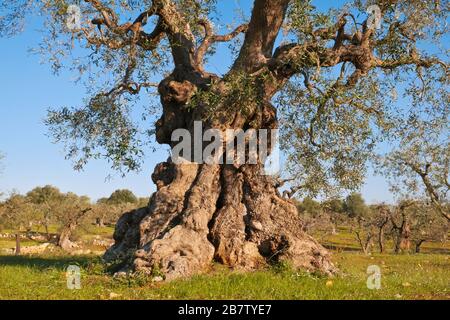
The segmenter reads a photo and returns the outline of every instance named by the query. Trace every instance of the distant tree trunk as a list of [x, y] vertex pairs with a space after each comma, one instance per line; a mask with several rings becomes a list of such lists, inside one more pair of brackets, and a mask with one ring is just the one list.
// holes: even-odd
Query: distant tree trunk
[[397, 234], [394, 240], [394, 252], [395, 254], [399, 254], [400, 252], [400, 244], [401, 240]]
[[421, 245], [426, 241], [424, 240], [419, 240], [415, 242], [415, 253], [417, 253], [417, 254], [421, 252]]
[[18, 233], [17, 232], [15, 236], [16, 242], [15, 255], [20, 255], [21, 253], [21, 251], [20, 234]]
[[384, 253], [384, 231], [385, 230], [381, 229], [379, 231], [378, 237], [378, 241], [380, 253]]
[[51, 239], [51, 236], [49, 230], [49, 221], [48, 223], [47, 218], [45, 218], [43, 223], [44, 227], [47, 240], [48, 241], [52, 240]]
[[405, 233], [401, 232], [399, 232], [396, 237], [394, 245], [394, 251], [397, 255], [398, 254], [403, 251], [405, 252], [409, 250], [411, 245], [409, 238]]
[[338, 219], [336, 215], [336, 213], [330, 212], [328, 216], [330, 217], [330, 221], [332, 229], [331, 231], [332, 235], [334, 235], [338, 234], [337, 230], [338, 226]]
[[366, 239], [364, 239], [359, 231], [356, 231], [355, 233], [359, 244], [364, 254], [368, 255], [369, 253], [370, 255], [370, 249], [372, 245], [372, 241], [373, 237], [372, 233], [369, 232], [366, 237]]
[[405, 234], [403, 230], [404, 229], [397, 229], [396, 232], [394, 242], [394, 252], [395, 254], [399, 254], [405, 247]]
[[26, 227], [26, 237], [30, 239], [31, 239], [33, 226], [33, 222], [31, 221], [29, 221]]
[[97, 217], [96, 220], [96, 226], [100, 227], [104, 227], [104, 221], [102, 217]]
[[332, 229], [331, 233], [332, 235], [336, 235], [337, 234], [336, 227], [334, 223], [332, 223]]
[[384, 253], [385, 245], [385, 230], [384, 230], [389, 220], [389, 219], [387, 216], [379, 223], [378, 228], [378, 242], [380, 253]]
[[411, 244], [410, 237], [410, 229], [409, 225], [407, 221], [406, 220], [402, 227], [399, 231], [397, 241], [396, 239], [395, 253], [400, 253], [400, 251], [408, 252], [410, 249]]
[[401, 214], [401, 221], [399, 225], [396, 221], [391, 214], [390, 219], [392, 223], [393, 227], [394, 235], [394, 253], [399, 254], [401, 250], [409, 250], [410, 246], [410, 238], [411, 232], [407, 214], [405, 212], [407, 208], [412, 206], [415, 202], [408, 202], [400, 205], [399, 210]]

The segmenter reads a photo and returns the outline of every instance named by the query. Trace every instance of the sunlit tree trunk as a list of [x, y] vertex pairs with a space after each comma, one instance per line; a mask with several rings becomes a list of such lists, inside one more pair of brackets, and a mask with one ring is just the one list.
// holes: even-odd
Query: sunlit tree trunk
[[76, 229], [80, 223], [81, 219], [92, 209], [88, 208], [90, 209], [81, 210], [77, 213], [70, 217], [66, 224], [62, 226], [58, 240], [57, 245], [63, 249], [63, 250], [70, 251], [73, 247], [73, 242], [70, 240], [73, 233]]
[[21, 250], [20, 235], [19, 233], [16, 233], [15, 237], [16, 243], [15, 253], [16, 255], [20, 255], [21, 254]]

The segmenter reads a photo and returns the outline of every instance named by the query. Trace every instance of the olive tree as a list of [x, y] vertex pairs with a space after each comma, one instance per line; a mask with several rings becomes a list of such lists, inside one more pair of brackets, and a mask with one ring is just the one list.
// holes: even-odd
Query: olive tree
[[40, 217], [39, 222], [44, 227], [47, 238], [49, 241], [51, 238], [49, 229], [51, 222], [55, 223], [56, 218], [55, 215], [59, 209], [63, 199], [63, 195], [58, 188], [49, 185], [42, 187], [37, 187], [30, 191], [26, 195], [30, 202], [34, 204], [38, 213]]
[[133, 192], [129, 190], [124, 189], [122, 190], [117, 190], [113, 192], [107, 200], [108, 203], [113, 204], [137, 204], [139, 200], [138, 199], [133, 193]]
[[35, 206], [24, 196], [17, 193], [13, 193], [2, 203], [0, 203], [0, 226], [3, 228], [7, 228], [13, 231], [16, 235], [16, 254], [20, 254], [20, 235], [23, 231], [28, 233], [32, 230], [33, 224], [37, 221], [36, 210]]
[[305, 197], [302, 201], [294, 201], [297, 207], [302, 223], [302, 228], [305, 232], [317, 234], [319, 232], [326, 236], [328, 230], [331, 229], [330, 222], [327, 215], [325, 215], [323, 211], [320, 203], [316, 201], [309, 197]]
[[414, 253], [421, 253], [421, 246], [426, 242], [443, 242], [447, 241], [450, 224], [448, 220], [436, 211], [436, 208], [432, 205], [428, 205], [423, 202], [418, 202], [412, 211], [410, 220], [411, 226], [411, 241], [414, 245]]
[[[15, 0], [1, 3], [3, 11], [0, 27], [2, 34], [11, 34], [21, 29], [29, 11], [37, 10], [46, 20], [44, 30], [47, 36], [38, 49], [49, 57], [55, 72], [61, 67], [66, 57], [71, 57], [73, 69], [83, 74], [90, 70], [98, 70], [107, 74], [88, 76], [88, 88], [94, 91], [83, 107], [51, 109], [47, 122], [55, 140], [66, 143], [68, 154], [79, 170], [89, 159], [103, 157], [109, 159], [114, 169], [139, 170], [149, 133], [154, 134], [158, 143], [175, 147], [172, 135], [178, 128], [194, 132], [196, 121], [203, 121], [203, 130], [214, 128], [222, 132], [227, 129], [263, 129], [270, 133], [281, 129], [281, 147], [287, 155], [287, 171], [294, 191], [313, 195], [343, 189], [357, 189], [364, 180], [367, 162], [372, 157], [375, 146], [387, 136], [392, 137], [391, 130], [398, 114], [390, 93], [397, 85], [413, 98], [421, 96], [417, 87], [425, 89], [423, 108], [434, 108], [437, 92], [447, 79], [445, 56], [440, 53], [439, 44], [445, 31], [448, 8], [436, 0], [401, 0], [348, 1], [349, 6], [327, 11], [314, 7], [315, 0], [253, 0], [250, 17], [235, 21], [229, 31], [219, 25], [224, 22], [214, 0], [81, 0]], [[333, 273], [335, 269], [326, 250], [303, 232], [295, 206], [278, 192], [279, 182], [271, 176], [260, 174], [263, 162], [261, 157], [256, 164], [234, 164], [176, 163], [171, 159], [157, 166], [152, 178], [158, 188], [147, 207], [122, 216], [116, 225], [115, 244], [107, 253], [106, 260], [122, 260], [127, 269], [149, 272], [156, 268], [169, 279], [190, 275], [207, 269], [213, 259], [234, 268], [254, 269], [271, 262], [289, 261], [294, 267]], [[159, 95], [161, 109], [156, 108], [161, 116], [154, 126], [132, 120], [132, 106], [138, 97], [145, 98], [147, 92]], [[220, 42], [229, 42], [234, 60], [225, 74], [217, 74], [208, 68], [207, 59], [216, 53]], [[105, 82], [97, 87], [94, 80]]]
[[365, 201], [361, 194], [357, 193], [349, 194], [344, 201], [343, 206], [344, 213], [346, 214], [351, 227], [352, 232], [354, 232], [356, 238], [362, 250], [365, 254], [369, 254], [373, 245], [373, 241], [376, 235], [375, 222], [376, 216], [373, 209], [366, 205]]
[[130, 190], [116, 190], [107, 198], [102, 198], [97, 201], [95, 206], [93, 206], [93, 210], [92, 215], [96, 221], [96, 225], [102, 227], [106, 221], [111, 223], [115, 223], [120, 216], [125, 212], [131, 211], [137, 208], [143, 207], [147, 205], [149, 200], [137, 198]]
[[369, 208], [366, 204], [364, 199], [360, 193], [353, 193], [349, 195], [348, 195], [344, 201], [343, 205], [343, 209], [346, 214], [347, 214], [349, 218], [353, 218], [364, 217], [368, 215], [369, 213]]
[[331, 198], [322, 202], [322, 207], [326, 217], [327, 217], [330, 222], [331, 226], [331, 234], [335, 235], [338, 233], [337, 229], [339, 225], [346, 221], [346, 217], [344, 213], [344, 201], [338, 198]]
[[390, 234], [393, 240], [395, 253], [399, 253], [402, 251], [420, 253], [422, 244], [426, 242], [443, 242], [447, 239], [449, 224], [445, 217], [438, 212], [435, 206], [419, 199], [413, 200], [402, 200], [393, 209], [389, 211], [390, 223], [391, 230]]
[[73, 243], [71, 239], [76, 228], [79, 227], [82, 222], [86, 220], [92, 209], [89, 198], [85, 196], [79, 196], [70, 192], [61, 196], [61, 200], [58, 207], [54, 213], [55, 219], [59, 226], [58, 238], [57, 245], [63, 249], [69, 251], [74, 247]]
[[405, 196], [409, 198], [414, 197], [418, 199], [427, 197], [436, 210], [450, 223], [450, 215], [448, 194], [450, 190], [449, 174], [450, 164], [450, 142], [448, 134], [448, 112], [449, 104], [447, 103], [441, 113], [425, 121], [415, 118], [408, 120], [408, 127], [401, 127], [401, 141], [398, 147], [394, 149], [383, 158], [381, 162], [381, 171], [385, 173], [390, 179], [393, 191], [400, 197]]

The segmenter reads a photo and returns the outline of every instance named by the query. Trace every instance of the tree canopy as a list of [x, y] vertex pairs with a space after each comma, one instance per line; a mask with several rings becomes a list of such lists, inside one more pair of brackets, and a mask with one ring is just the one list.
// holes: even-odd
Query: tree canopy
[[401, 138], [399, 147], [394, 149], [380, 162], [379, 167], [381, 172], [388, 177], [391, 183], [393, 192], [403, 199], [427, 198], [438, 212], [450, 222], [450, 213], [448, 209], [448, 193], [450, 190], [449, 173], [450, 165], [450, 142], [448, 138], [448, 117], [440, 117], [429, 120], [417, 119], [417, 118], [409, 120], [409, 126], [402, 127]]
[[358, 193], [355, 193], [350, 195], [345, 199], [344, 204], [344, 210], [348, 215], [349, 217], [354, 218], [364, 218], [365, 216], [369, 214], [369, 207], [365, 204], [365, 200], [363, 199], [362, 195]]
[[[46, 122], [55, 140], [66, 144], [68, 157], [75, 161], [75, 168], [80, 169], [92, 158], [104, 157], [111, 161], [112, 167], [119, 170], [138, 170], [142, 162], [145, 147], [155, 131], [151, 126], [144, 126], [132, 116], [134, 103], [137, 99], [154, 94], [159, 82], [169, 73], [187, 75], [180, 78], [196, 84], [196, 93], [187, 98], [187, 103], [206, 101], [214, 112], [214, 87], [227, 87], [226, 93], [238, 99], [242, 114], [256, 98], [276, 103], [282, 136], [282, 146], [288, 157], [288, 173], [297, 189], [315, 195], [323, 191], [332, 192], [338, 188], [357, 189], [365, 177], [368, 162], [374, 159], [378, 144], [386, 141], [397, 146], [403, 138], [404, 128], [421, 119], [429, 126], [435, 119], [444, 120], [446, 130], [448, 121], [448, 32], [448, 2], [436, 0], [375, 0], [371, 1], [351, 0], [343, 7], [324, 10], [315, 0], [255, 0], [249, 17], [243, 16], [230, 21], [223, 21], [216, 0], [84, 0], [14, 0], [1, 3], [0, 34], [11, 35], [21, 31], [30, 14], [38, 13], [43, 17], [45, 38], [37, 50], [48, 58], [55, 73], [65, 65], [85, 79], [90, 95], [84, 106], [51, 109]], [[216, 75], [207, 69], [208, 57], [215, 54], [219, 42], [229, 42], [234, 61], [225, 75]], [[144, 119], [160, 113], [155, 103], [144, 112]], [[256, 83], [262, 83], [264, 94], [260, 95], [255, 88]], [[161, 133], [156, 135], [157, 141], [166, 142]]]
[[114, 191], [106, 201], [109, 204], [116, 204], [114, 205], [123, 204], [137, 204], [139, 200], [138, 199], [133, 193], [132, 191], [125, 189], [121, 189], [123, 190], [118, 190]]

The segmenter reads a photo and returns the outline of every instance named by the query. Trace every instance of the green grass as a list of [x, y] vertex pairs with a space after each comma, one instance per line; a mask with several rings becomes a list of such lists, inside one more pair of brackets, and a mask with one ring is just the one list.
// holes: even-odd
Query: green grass
[[112, 236], [114, 232], [114, 227], [109, 226], [99, 227], [95, 225], [87, 225], [86, 227], [82, 228], [82, 232], [83, 236], [88, 238], [98, 236], [100, 236], [104, 238], [112, 238]]
[[[196, 276], [190, 279], [161, 284], [150, 283], [147, 278], [137, 276], [124, 279], [117, 279], [105, 272], [102, 265], [97, 257], [38, 256], [30, 257], [0, 256], [0, 299], [181, 299], [450, 299], [450, 257], [446, 255], [423, 254], [419, 255], [375, 255], [371, 257], [353, 253], [340, 253], [334, 255], [334, 260], [343, 274], [332, 279], [316, 275], [296, 272], [283, 268], [274, 268], [263, 271], [248, 273], [231, 272], [216, 265], [211, 274]], [[82, 290], [68, 290], [66, 286], [65, 270], [69, 264], [78, 264], [82, 271]], [[382, 288], [378, 290], [368, 290], [366, 284], [366, 272], [368, 265], [379, 265], [382, 271]]]
[[[16, 240], [11, 238], [9, 239], [0, 239], [0, 250], [5, 249], [14, 249], [16, 245]], [[40, 243], [36, 241], [30, 240], [26, 239], [28, 240], [21, 239], [20, 243], [22, 247], [28, 246], [32, 246], [39, 245]]]
[[[232, 272], [222, 266], [214, 265], [210, 274], [196, 276], [190, 279], [176, 281], [169, 283], [152, 283], [147, 277], [139, 276], [117, 279], [106, 272], [98, 256], [78, 257], [65, 255], [58, 250], [52, 253], [38, 256], [0, 256], [0, 299], [196, 299], [450, 299], [450, 244], [431, 243], [424, 245], [423, 254], [415, 255], [402, 254], [398, 255], [389, 254], [366, 256], [360, 253], [354, 237], [347, 229], [341, 228], [338, 235], [326, 236], [316, 235], [324, 244], [333, 249], [333, 261], [341, 271], [341, 275], [331, 278], [294, 271], [281, 267], [250, 273]], [[67, 290], [65, 270], [71, 264], [79, 265], [82, 271], [81, 290]], [[369, 290], [366, 285], [367, 277], [366, 271], [369, 265], [379, 265], [382, 273], [382, 288], [378, 290]], [[83, 232], [83, 237], [93, 238], [92, 233], [101, 235], [103, 238], [111, 236], [112, 228], [97, 228], [93, 226]], [[0, 239], [0, 247], [12, 248], [15, 244], [13, 239]], [[37, 244], [29, 241], [22, 241], [22, 246]]]

